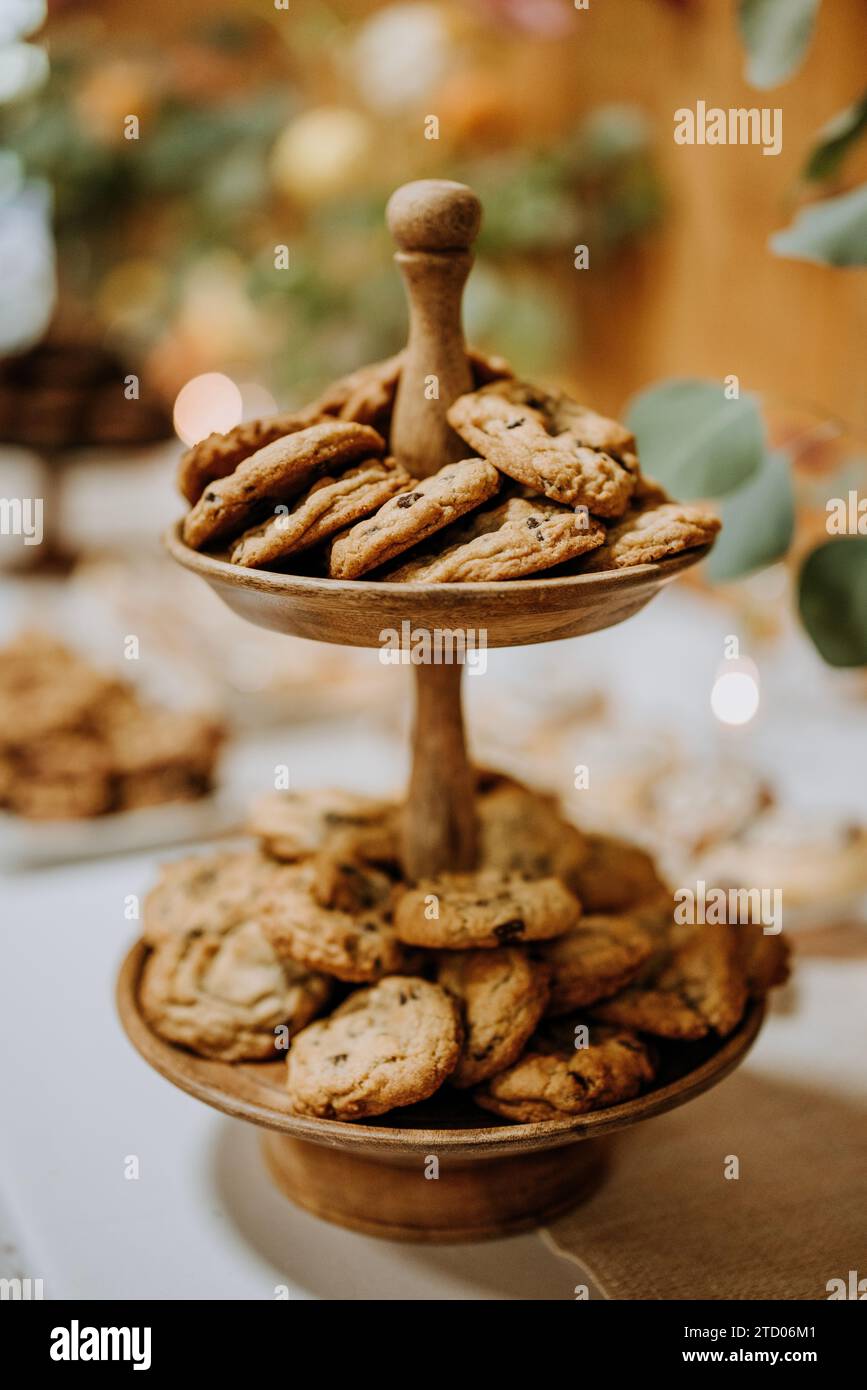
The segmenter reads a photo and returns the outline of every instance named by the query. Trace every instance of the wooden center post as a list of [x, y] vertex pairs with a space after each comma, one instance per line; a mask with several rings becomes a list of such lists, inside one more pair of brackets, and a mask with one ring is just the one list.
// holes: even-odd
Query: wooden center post
[[[463, 184], [442, 180], [422, 180], [405, 185], [393, 194], [387, 208], [388, 225], [398, 248], [395, 259], [405, 281], [409, 311], [408, 341], [394, 408], [391, 432], [391, 450], [415, 477], [428, 477], [446, 464], [468, 456], [470, 449], [449, 426], [445, 412], [458, 396], [472, 390], [474, 382], [464, 340], [461, 317], [462, 292], [473, 260], [470, 248], [481, 223], [481, 206], [474, 192]], [[461, 664], [431, 664], [416, 666], [416, 700], [412, 765], [404, 827], [404, 866], [411, 879], [429, 876], [444, 870], [470, 869], [476, 864], [477, 838], [474, 773], [468, 760], [461, 707]], [[430, 652], [444, 656], [444, 643], [433, 630]]]

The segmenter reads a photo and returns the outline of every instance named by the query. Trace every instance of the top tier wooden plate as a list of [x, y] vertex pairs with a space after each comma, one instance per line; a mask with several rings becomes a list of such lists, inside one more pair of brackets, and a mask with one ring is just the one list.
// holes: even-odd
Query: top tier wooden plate
[[247, 569], [192, 549], [183, 542], [180, 523], [166, 534], [166, 547], [177, 562], [202, 577], [230, 608], [252, 624], [286, 634], [343, 645], [382, 647], [384, 629], [400, 630], [404, 620], [421, 629], [454, 629], [484, 631], [487, 647], [506, 647], [546, 642], [593, 632], [621, 622], [640, 611], [660, 589], [706, 556], [710, 546], [698, 547], [658, 563], [586, 575], [529, 578], [500, 583], [404, 584], [364, 580], [348, 581]]

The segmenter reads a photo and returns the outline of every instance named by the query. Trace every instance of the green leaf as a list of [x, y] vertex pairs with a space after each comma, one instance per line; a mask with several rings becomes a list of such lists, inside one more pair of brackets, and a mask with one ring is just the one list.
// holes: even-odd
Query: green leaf
[[574, 133], [571, 152], [575, 163], [582, 171], [590, 168], [597, 170], [646, 153], [651, 143], [651, 128], [646, 113], [637, 106], [625, 103], [612, 103], [592, 109], [582, 120]]
[[851, 536], [825, 542], [808, 555], [801, 570], [799, 582], [799, 608], [802, 621], [811, 639], [825, 661], [835, 667], [867, 666], [867, 537]]
[[795, 507], [789, 459], [783, 452], [766, 455], [754, 476], [722, 503], [719, 509], [723, 528], [707, 561], [707, 575], [713, 582], [729, 582], [778, 561], [788, 550], [794, 529]]
[[751, 394], [728, 400], [720, 384], [695, 380], [670, 381], [640, 393], [629, 405], [627, 420], [637, 438], [643, 470], [679, 498], [718, 497], [734, 491], [755, 474], [764, 456], [764, 432], [757, 402]]
[[802, 63], [810, 41], [820, 0], [740, 0], [738, 18], [740, 30], [748, 55], [746, 78], [754, 87], [769, 88], [778, 85], [792, 75]]
[[804, 178], [810, 181], [822, 181], [833, 177], [837, 172], [850, 148], [862, 134], [867, 133], [867, 93], [860, 100], [833, 117], [821, 130], [804, 168]]
[[802, 209], [791, 226], [770, 237], [770, 247], [777, 255], [837, 266], [867, 266], [867, 183], [849, 193], [810, 204]]

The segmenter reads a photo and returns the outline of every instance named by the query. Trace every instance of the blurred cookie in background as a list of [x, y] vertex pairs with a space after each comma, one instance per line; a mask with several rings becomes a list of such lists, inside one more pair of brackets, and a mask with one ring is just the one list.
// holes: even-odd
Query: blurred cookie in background
[[0, 806], [14, 815], [35, 820], [73, 820], [141, 807], [202, 798], [212, 791], [218, 755], [226, 733], [221, 723], [208, 714], [174, 711], [145, 703], [128, 681], [98, 670], [55, 638], [39, 631], [23, 632], [0, 651]]

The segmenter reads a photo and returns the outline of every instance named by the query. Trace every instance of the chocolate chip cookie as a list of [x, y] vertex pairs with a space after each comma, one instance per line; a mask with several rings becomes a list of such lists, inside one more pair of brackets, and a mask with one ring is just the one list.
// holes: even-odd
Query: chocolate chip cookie
[[103, 733], [116, 775], [133, 783], [141, 777], [176, 768], [205, 779], [209, 777], [226, 732], [223, 726], [214, 719], [199, 713], [136, 705], [107, 719], [103, 725]]
[[385, 864], [396, 863], [399, 851], [399, 809], [395, 803], [340, 789], [311, 789], [300, 793], [288, 792], [271, 793], [261, 799], [253, 806], [247, 828], [261, 839], [268, 854], [279, 860], [294, 861], [324, 850], [350, 858]]
[[14, 813], [30, 820], [47, 821], [65, 821], [97, 816], [111, 809], [110, 794], [105, 777], [89, 775], [66, 777], [60, 775], [35, 778], [20, 775], [20, 768], [17, 768], [7, 798], [7, 804]]
[[[336, 381], [326, 388], [307, 409], [312, 412], [373, 425], [380, 429], [387, 429], [405, 355], [403, 351], [391, 358], [363, 367]], [[510, 365], [502, 357], [485, 355], [471, 348], [467, 353], [476, 387], [512, 375]]]
[[512, 1064], [520, 1055], [542, 1016], [547, 1003], [549, 971], [545, 964], [530, 957], [526, 951], [513, 947], [441, 954], [437, 968], [437, 982], [457, 999], [461, 1007], [464, 1027], [464, 1040], [459, 1063], [450, 1077], [451, 1085], [462, 1088], [478, 1084]]
[[479, 510], [441, 537], [444, 547], [439, 554], [420, 555], [390, 571], [386, 577], [395, 582], [424, 583], [459, 582], [497, 582], [536, 573], [573, 559], [601, 545], [606, 535], [604, 526], [579, 512], [539, 499], [513, 497], [493, 507]]
[[[255, 452], [280, 438], [330, 418], [371, 425], [382, 431], [388, 427], [404, 355], [400, 353], [392, 357], [363, 367], [333, 382], [312, 402], [298, 410], [281, 412], [271, 416], [243, 422], [225, 433], [213, 433], [187, 450], [180, 461], [177, 478], [179, 490], [191, 505], [195, 504], [208, 484], [232, 473], [238, 464]], [[504, 358], [492, 357], [470, 350], [468, 354], [477, 387], [512, 374]]]
[[625, 428], [586, 409], [563, 394], [549, 393], [523, 382], [507, 379], [458, 398], [446, 413], [450, 424], [477, 452], [510, 477], [561, 504], [586, 506], [594, 515], [611, 518], [623, 515], [634, 489], [638, 467], [633, 437]]
[[659, 561], [678, 553], [709, 543], [720, 529], [720, 520], [703, 506], [670, 502], [631, 512], [620, 523], [609, 529], [605, 544], [588, 558], [581, 567], [586, 572], [625, 568]]
[[458, 1063], [461, 1046], [461, 1025], [457, 1004], [445, 990], [418, 977], [387, 977], [371, 988], [357, 990], [326, 1019], [309, 1026], [293, 1040], [288, 1057], [287, 1083], [290, 1107], [295, 1114], [355, 1121], [423, 1100], [437, 1090]]
[[703, 1037], [713, 1030], [721, 1036], [729, 1034], [742, 1017], [748, 994], [747, 973], [738, 936], [739, 927], [725, 924], [687, 927], [674, 933], [670, 947], [655, 954], [633, 984], [609, 1000], [593, 1006], [593, 1015], [606, 1021], [662, 1037], [691, 1040]]
[[486, 501], [496, 492], [499, 485], [499, 475], [492, 465], [480, 459], [469, 459], [447, 465], [431, 476], [414, 484], [411, 489], [391, 498], [372, 516], [356, 524], [333, 541], [329, 559], [329, 574], [336, 579], [353, 579], [389, 561]]
[[763, 998], [771, 988], [784, 984], [788, 978], [790, 953], [788, 945], [780, 934], [765, 934], [760, 924], [746, 923], [737, 925], [738, 940], [742, 963], [746, 972], [748, 989], [752, 997]]
[[197, 934], [219, 935], [245, 921], [255, 918], [259, 896], [275, 867], [255, 851], [224, 851], [205, 855], [188, 856], [163, 864], [156, 884], [145, 897], [142, 910], [144, 939], [153, 946], [170, 937]]
[[555, 797], [523, 787], [508, 779], [496, 778], [487, 791], [483, 790], [477, 801], [479, 828], [479, 862], [484, 867], [532, 878], [561, 877], [572, 887], [571, 880], [587, 857], [586, 836], [562, 817]]
[[119, 682], [104, 673], [94, 669], [56, 644], [36, 642], [31, 660], [26, 652], [30, 637], [26, 633], [0, 652], [0, 726], [4, 743], [14, 746], [41, 741], [50, 735], [92, 728], [94, 718], [103, 704], [118, 688]]
[[584, 838], [586, 852], [583, 861], [567, 874], [567, 883], [580, 898], [586, 913], [619, 913], [643, 902], [670, 897], [667, 887], [658, 876], [653, 858], [639, 847], [614, 837], [589, 832]]
[[178, 469], [177, 481], [180, 492], [192, 506], [196, 503], [208, 484], [231, 474], [240, 462], [275, 441], [317, 423], [327, 412], [309, 408], [298, 412], [284, 412], [268, 417], [242, 422], [225, 433], [214, 432], [188, 449], [181, 459]]
[[654, 946], [651, 936], [642, 929], [640, 914], [585, 916], [566, 934], [537, 948], [540, 957], [551, 969], [551, 993], [547, 1011], [551, 1015], [560, 1015], [588, 1005], [616, 993], [631, 981], [651, 956]]
[[233, 563], [252, 568], [264, 567], [288, 555], [307, 550], [374, 512], [391, 497], [412, 486], [412, 478], [394, 459], [367, 459], [337, 475], [321, 478], [292, 504], [287, 504], [262, 524], [245, 531], [233, 545], [230, 557]]
[[552, 877], [529, 880], [517, 874], [505, 874], [495, 870], [483, 869], [476, 872], [442, 874], [437, 877], [420, 881], [414, 888], [397, 893], [394, 912], [395, 931], [400, 939], [408, 944], [438, 949], [459, 950], [496, 947], [560, 936], [576, 924], [581, 911], [579, 902], [560, 880]]
[[180, 1044], [201, 1055], [229, 1062], [264, 1060], [278, 1054], [278, 1028], [287, 1028], [290, 1035], [303, 1028], [325, 1004], [330, 992], [330, 981], [288, 961], [279, 961], [255, 921], [240, 923], [220, 935], [180, 933], [165, 936], [150, 954], [144, 966], [139, 996], [142, 1013], [156, 1032], [173, 1043]]
[[277, 866], [259, 901], [258, 917], [264, 932], [280, 959], [289, 958], [313, 970], [320, 970], [348, 982], [368, 982], [409, 969], [413, 958], [393, 931], [390, 908], [393, 885], [390, 878], [369, 866], [320, 855], [300, 864]]
[[326, 471], [338, 471], [365, 458], [382, 454], [386, 445], [378, 433], [366, 425], [329, 420], [297, 431], [268, 444], [240, 462], [232, 473], [209, 484], [184, 520], [183, 538], [190, 547], [200, 549], [217, 541], [237, 534], [279, 503], [287, 502]]
[[386, 359], [366, 365], [332, 382], [306, 409], [321, 415], [378, 426], [386, 426], [393, 406], [403, 358], [403, 352]]
[[473, 1093], [477, 1104], [509, 1120], [526, 1123], [563, 1119], [610, 1107], [632, 1098], [654, 1079], [655, 1070], [653, 1058], [647, 1045], [631, 1031], [591, 1024], [589, 1044], [581, 1049], [574, 1046], [574, 1035], [567, 1026], [556, 1028], [547, 1027], [530, 1040], [526, 1052], [514, 1065], [495, 1076]]

